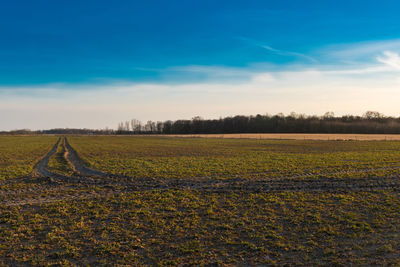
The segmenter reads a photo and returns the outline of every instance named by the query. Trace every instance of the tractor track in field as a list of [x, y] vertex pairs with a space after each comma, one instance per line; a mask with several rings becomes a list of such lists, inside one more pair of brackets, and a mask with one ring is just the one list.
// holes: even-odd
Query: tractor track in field
[[[279, 178], [253, 180], [240, 178], [223, 179], [207, 178], [191, 178], [169, 179], [133, 178], [125, 176], [111, 175], [83, 167], [87, 169], [86, 173], [90, 175], [98, 175], [102, 177], [117, 178], [117, 184], [122, 185], [136, 187], [139, 189], [145, 189], [149, 190], [154, 189], [189, 189], [196, 190], [219, 191], [244, 190], [250, 191], [269, 192], [300, 191], [320, 191], [335, 192], [358, 191], [368, 191], [392, 189], [395, 190], [400, 190], [400, 177], [396, 176], [384, 178], [321, 178], [317, 179], [313, 178], [297, 179], [304, 176], [299, 176]], [[66, 147], [70, 154], [75, 155], [71, 161], [72, 164], [81, 168], [85, 165], [76, 152], [66, 140]], [[135, 182], [123, 182], [127, 178]]]
[[[88, 199], [107, 196], [136, 191], [165, 190], [194, 190], [218, 193], [229, 192], [268, 192], [272, 193], [293, 192], [320, 192], [335, 193], [358, 192], [372, 192], [384, 190], [400, 191], [400, 176], [380, 178], [301, 178], [294, 177], [255, 179], [233, 178], [221, 179], [209, 177], [169, 179], [143, 178], [136, 178], [109, 174], [87, 167], [78, 154], [65, 137], [63, 143], [61, 137], [48, 153], [35, 164], [31, 177], [21, 177], [0, 182], [0, 205], [12, 206], [37, 205], [61, 201], [81, 199]], [[64, 157], [74, 171], [74, 175], [68, 176], [53, 172], [48, 169], [49, 160], [57, 151], [61, 144], [65, 149]]]
[[52, 148], [48, 153], [35, 164], [32, 175], [36, 177], [42, 177], [40, 176], [50, 177], [56, 175], [55, 173], [50, 172], [47, 168], [50, 158], [55, 154], [61, 141], [61, 138], [59, 138], [55, 145]]
[[105, 177], [110, 176], [100, 171], [96, 170], [86, 167], [83, 161], [79, 156], [77, 152], [72, 148], [67, 139], [68, 138], [64, 138], [64, 143], [66, 152], [65, 157], [71, 164], [75, 172], [76, 172], [81, 176], [92, 176]]

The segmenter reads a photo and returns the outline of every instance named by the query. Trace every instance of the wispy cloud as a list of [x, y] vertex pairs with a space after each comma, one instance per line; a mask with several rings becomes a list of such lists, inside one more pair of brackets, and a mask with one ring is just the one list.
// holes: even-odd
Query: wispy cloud
[[97, 87], [97, 90], [79, 90], [72, 94], [55, 88], [49, 88], [41, 92], [48, 97], [39, 98], [28, 94], [30, 88], [19, 88], [19, 95], [11, 95], [15, 89], [11, 88], [6, 96], [0, 92], [0, 113], [8, 115], [0, 118], [0, 130], [5, 129], [23, 128], [86, 127], [100, 128], [106, 126], [115, 127], [119, 121], [135, 118], [145, 121], [149, 119], [158, 120], [189, 118], [199, 115], [208, 118], [241, 114], [273, 113], [294, 111], [311, 114], [322, 114], [328, 110], [334, 110], [336, 114], [361, 114], [367, 110], [378, 110], [388, 115], [398, 115], [398, 89], [398, 73], [393, 71], [384, 75], [372, 72], [367, 75], [360, 76], [339, 72], [326, 71], [315, 68], [299, 70], [272, 72], [254, 73], [247, 82], [225, 84], [211, 81], [202, 83], [192, 82], [181, 84], [119, 84]]
[[261, 45], [259, 46], [269, 51], [279, 55], [286, 56], [292, 56], [300, 58], [303, 58], [312, 62], [316, 63], [318, 61], [312, 57], [301, 53], [289, 51], [281, 50], [276, 49], [271, 47], [267, 45]]
[[237, 39], [244, 41], [258, 47], [263, 48], [272, 53], [283, 56], [287, 56], [300, 58], [305, 59], [311, 62], [316, 63], [317, 61], [316, 59], [312, 57], [305, 54], [293, 51], [289, 51], [285, 50], [277, 49], [270, 46], [261, 42], [245, 37], [239, 36], [241, 37], [237, 37]]
[[368, 41], [362, 42], [330, 45], [319, 49], [313, 53], [324, 62], [346, 64], [371, 63], [380, 55], [385, 51], [390, 51], [394, 53], [400, 52], [400, 39], [392, 39], [390, 40]]
[[201, 73], [214, 76], [238, 76], [247, 75], [252, 73], [252, 71], [247, 69], [242, 68], [228, 67], [224, 66], [192, 65], [188, 65], [190, 66], [171, 67], [166, 69], [166, 71], [184, 72]]
[[[311, 114], [322, 114], [328, 110], [334, 110], [336, 114], [361, 114], [367, 110], [378, 110], [388, 115], [399, 116], [398, 109], [400, 58], [400, 42], [394, 41], [362, 43], [358, 50], [354, 44], [342, 45], [323, 50], [327, 54], [323, 55], [315, 51], [311, 54], [321, 55], [318, 63], [308, 64], [302, 62], [283, 65], [250, 65], [241, 68], [225, 66], [206, 66], [196, 65], [169, 67], [164, 69], [151, 69], [163, 75], [171, 75], [177, 78], [178, 83], [158, 82], [141, 82], [117, 81], [99, 84], [57, 84], [35, 87], [0, 87], [0, 114], [8, 114], [0, 118], [0, 129], [68, 127], [115, 127], [117, 122], [134, 117], [144, 121], [148, 119], [157, 120], [188, 118], [198, 115], [210, 118], [240, 114], [273, 113], [294, 111]], [[272, 53], [278, 54], [297, 53], [279, 50], [265, 45], [258, 45]], [[201, 81], [194, 79], [183, 80], [182, 76], [202, 76]], [[320, 60], [329, 56], [331, 60]], [[353, 61], [348, 64], [345, 60]]]
[[383, 51], [383, 56], [378, 56], [377, 59], [378, 61], [387, 65], [397, 70], [400, 70], [400, 57], [398, 53], [393, 52], [389, 51], [385, 51], [384, 53]]

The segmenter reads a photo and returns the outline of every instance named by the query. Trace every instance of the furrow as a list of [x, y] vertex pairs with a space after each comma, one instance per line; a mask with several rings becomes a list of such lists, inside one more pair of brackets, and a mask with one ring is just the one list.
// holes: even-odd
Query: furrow
[[83, 161], [78, 154], [72, 147], [69, 143], [67, 139], [66, 137], [64, 142], [66, 151], [65, 156], [68, 162], [69, 161], [75, 172], [79, 174], [81, 176], [93, 176], [104, 177], [108, 176], [108, 175], [100, 171], [96, 170], [86, 167]]
[[41, 159], [35, 164], [32, 175], [38, 177], [51, 177], [55, 175], [54, 173], [50, 172], [47, 168], [50, 158], [55, 154], [58, 148], [61, 138], [58, 139], [58, 140], [51, 150]]

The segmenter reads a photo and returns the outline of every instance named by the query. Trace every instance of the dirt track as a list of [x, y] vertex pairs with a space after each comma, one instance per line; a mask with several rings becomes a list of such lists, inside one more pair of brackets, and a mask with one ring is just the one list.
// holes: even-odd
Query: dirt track
[[208, 177], [173, 179], [136, 178], [108, 174], [88, 168], [67, 140], [62, 143], [65, 147], [66, 152], [64, 156], [76, 172], [75, 176], [65, 176], [51, 172], [47, 167], [49, 160], [56, 152], [61, 140], [60, 138], [53, 147], [35, 166], [31, 177], [24, 177], [12, 179], [0, 183], [0, 205], [34, 205], [54, 202], [63, 200], [84, 199], [135, 191], [150, 190], [164, 190], [175, 189], [198, 190], [212, 192], [269, 192], [273, 193], [286, 192], [324, 192], [333, 193], [356, 192], [368, 192], [382, 190], [389, 190], [400, 191], [400, 180], [398, 176], [382, 178], [321, 178], [317, 179], [304, 177], [267, 178], [254, 180], [240, 178], [222, 179]]
[[66, 137], [64, 142], [66, 151], [65, 157], [71, 164], [73, 168], [79, 175], [84, 176], [94, 176], [105, 177], [108, 175], [104, 173], [103, 172], [86, 167], [82, 160], [77, 153], [70, 145]]
[[35, 176], [41, 177], [42, 176], [49, 177], [57, 175], [53, 173], [48, 170], [47, 167], [50, 159], [56, 152], [61, 141], [61, 138], [59, 138], [57, 142], [47, 154], [35, 164], [32, 175]]

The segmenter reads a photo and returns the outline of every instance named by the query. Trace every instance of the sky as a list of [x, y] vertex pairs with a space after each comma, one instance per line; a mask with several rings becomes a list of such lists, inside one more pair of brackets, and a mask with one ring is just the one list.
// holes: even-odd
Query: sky
[[292, 112], [320, 115], [332, 110], [337, 115], [353, 114], [360, 115], [369, 110], [375, 110], [390, 116], [400, 117], [400, 38], [399, 1], [337, 0], [246, 1], [224, 0], [115, 1], [95, 0], [45, 1], [41, 0], [29, 1], [15, 0], [3, 2], [0, 11], [0, 130], [66, 128], [116, 128], [119, 122], [135, 118], [144, 121], [187, 119], [197, 116], [215, 118], [237, 115], [275, 114], [281, 112], [288, 114]]

